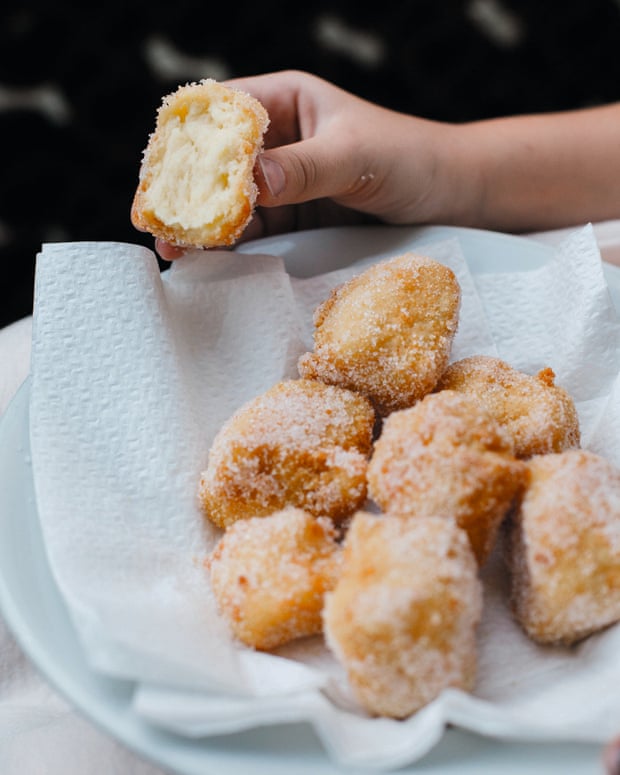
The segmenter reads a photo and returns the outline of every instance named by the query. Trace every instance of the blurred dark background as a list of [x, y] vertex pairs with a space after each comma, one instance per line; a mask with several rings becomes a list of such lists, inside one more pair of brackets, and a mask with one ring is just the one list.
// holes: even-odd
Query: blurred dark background
[[362, 6], [358, 0], [298, 3], [238, 2], [226, 4], [177, 0], [167, 5], [150, 2], [82, 4], [58, 2], [5, 3], [0, 13], [0, 247], [3, 272], [0, 288], [0, 327], [31, 313], [34, 260], [42, 242], [73, 240], [117, 240], [152, 245], [152, 237], [135, 232], [128, 219], [141, 156], [162, 97], [182, 83], [204, 77], [225, 78], [288, 68], [306, 69], [381, 105], [435, 119], [458, 122], [490, 116], [581, 107], [620, 99], [620, 0], [411, 0]]

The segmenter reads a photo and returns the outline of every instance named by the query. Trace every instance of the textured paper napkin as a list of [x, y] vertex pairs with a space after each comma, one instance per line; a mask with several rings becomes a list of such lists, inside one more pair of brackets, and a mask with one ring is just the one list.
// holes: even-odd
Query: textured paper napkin
[[[195, 489], [213, 436], [235, 408], [281, 379], [296, 376], [296, 358], [310, 346], [312, 311], [334, 285], [361, 271], [374, 257], [317, 277], [291, 278], [279, 257], [225, 253], [194, 254], [160, 275], [154, 255], [143, 248], [115, 243], [69, 243], [44, 246], [37, 264], [31, 403], [31, 430], [36, 494], [45, 542], [54, 574], [93, 668], [136, 680], [135, 710], [153, 722], [188, 736], [220, 733], [258, 725], [305, 719], [313, 723], [331, 755], [343, 764], [384, 768], [415, 760], [437, 742], [448, 722], [489, 734], [537, 739], [608, 739], [620, 717], [620, 700], [591, 690], [620, 678], [616, 627], [592, 638], [576, 649], [542, 649], [529, 642], [512, 621], [506, 605], [505, 572], [496, 560], [485, 569], [485, 613], [480, 629], [480, 676], [473, 696], [452, 689], [405, 722], [366, 718], [352, 702], [341, 672], [319, 638], [304, 640], [267, 655], [237, 646], [216, 614], [202, 561], [220, 534], [198, 514]], [[577, 400], [584, 441], [620, 465], [618, 426], [619, 328], [590, 227], [572, 233], [544, 267], [527, 272], [471, 276], [456, 239], [425, 246], [424, 252], [452, 266], [460, 281], [464, 298], [452, 359], [480, 352], [495, 353], [530, 373], [549, 365]]]

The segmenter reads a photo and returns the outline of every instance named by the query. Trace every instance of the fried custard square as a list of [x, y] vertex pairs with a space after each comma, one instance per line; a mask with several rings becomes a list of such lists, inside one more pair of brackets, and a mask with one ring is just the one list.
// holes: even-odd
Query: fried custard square
[[503, 360], [489, 356], [477, 355], [457, 361], [450, 365], [440, 379], [437, 390], [450, 389], [470, 395], [479, 400], [489, 412], [511, 436], [516, 457], [527, 459], [537, 454], [545, 454], [580, 447], [580, 432], [578, 415], [572, 398], [567, 391], [555, 383], [555, 374], [549, 366], [533, 376], [517, 370]]
[[259, 649], [272, 649], [297, 638], [318, 633], [322, 630], [322, 611], [325, 593], [334, 587], [340, 571], [342, 551], [336, 540], [336, 532], [330, 520], [313, 516], [299, 509], [288, 508], [268, 516], [240, 521], [231, 526], [220, 539], [209, 560], [212, 588], [220, 611], [238, 639], [248, 646]]
[[237, 520], [264, 515], [288, 506], [302, 508], [314, 515], [340, 520], [349, 516], [366, 500], [366, 472], [376, 414], [367, 399], [348, 390], [310, 380], [287, 380], [277, 384], [239, 409], [219, 431], [210, 450], [207, 467], [200, 480], [199, 497], [206, 516], [219, 527], [227, 527]]
[[258, 192], [254, 177], [255, 161], [263, 146], [263, 137], [269, 123], [267, 112], [259, 101], [246, 93], [206, 78], [202, 82], [185, 85], [165, 97], [157, 113], [156, 125], [143, 155], [138, 185], [134, 198], [131, 214], [133, 225], [174, 245], [185, 247], [213, 247], [230, 245], [240, 236], [252, 217]]
[[529, 482], [518, 510], [510, 521], [506, 552], [511, 574], [511, 598], [516, 617], [531, 638], [541, 643], [573, 643], [620, 619], [620, 471], [604, 458], [586, 450], [569, 450], [564, 452], [535, 457], [528, 461]]
[[484, 563], [494, 546], [500, 524], [521, 491], [525, 480], [525, 464], [514, 457], [509, 437], [478, 401], [458, 392], [447, 390], [430, 394], [413, 407], [393, 413], [385, 420], [381, 434], [375, 443], [368, 469], [369, 494], [383, 511], [413, 518], [440, 516], [454, 520], [468, 535], [479, 564]]
[[360, 705], [371, 714], [399, 718], [407, 717], [434, 699], [448, 686], [471, 690], [475, 680], [477, 655], [476, 630], [481, 614], [482, 592], [475, 559], [466, 535], [453, 521], [435, 517], [427, 517], [414, 520], [357, 512], [345, 540], [342, 572], [334, 590], [327, 594], [324, 611], [324, 626], [327, 643], [347, 672], [349, 682]]
[[408, 253], [377, 264], [333, 290], [329, 298], [318, 307], [314, 316], [314, 350], [301, 356], [298, 365], [300, 375], [355, 390], [368, 397], [382, 415], [409, 406], [433, 389], [447, 365], [458, 323], [461, 293], [456, 277], [450, 268], [427, 257]]

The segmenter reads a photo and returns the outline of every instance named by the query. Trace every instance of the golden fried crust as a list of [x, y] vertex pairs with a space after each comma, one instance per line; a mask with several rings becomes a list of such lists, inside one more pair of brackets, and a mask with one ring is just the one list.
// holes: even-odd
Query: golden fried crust
[[446, 687], [473, 688], [476, 668], [475, 630], [481, 614], [482, 597], [476, 562], [465, 534], [453, 521], [435, 517], [408, 520], [357, 512], [345, 540], [342, 574], [334, 590], [325, 597], [324, 626], [327, 643], [347, 671], [350, 683], [360, 704], [371, 714], [401, 718], [408, 716], [435, 698]]
[[382, 415], [409, 406], [433, 389], [446, 366], [457, 327], [460, 304], [460, 288], [453, 272], [447, 267], [426, 257], [408, 253], [375, 265], [335, 290], [315, 312], [314, 352], [303, 355], [299, 361], [299, 371], [302, 377], [317, 379], [358, 391], [370, 399]]
[[603, 458], [585, 450], [570, 450], [562, 453], [537, 456], [528, 461], [529, 483], [518, 510], [511, 520], [506, 550], [509, 565], [512, 571], [512, 602], [516, 616], [530, 637], [541, 643], [561, 642], [569, 644], [620, 619], [620, 471]]
[[414, 407], [393, 413], [385, 421], [381, 435], [376, 443], [368, 470], [369, 494], [384, 511], [413, 517], [440, 516], [454, 519], [468, 534], [475, 554], [480, 564], [486, 560], [495, 542], [499, 525], [523, 487], [525, 476], [525, 464], [514, 458], [509, 440], [498, 424], [477, 401], [463, 394], [448, 390], [428, 395]]
[[336, 541], [334, 527], [328, 519], [314, 517], [299, 509], [289, 508], [265, 517], [240, 521], [231, 526], [220, 540], [208, 561], [213, 591], [220, 610], [238, 639], [248, 646], [259, 649], [272, 649], [296, 638], [319, 633], [322, 629], [322, 611], [325, 593], [334, 587], [340, 572], [342, 551]]
[[269, 122], [266, 111], [256, 99], [243, 92], [208, 79], [181, 87], [177, 91], [165, 97], [157, 115], [156, 127], [144, 152], [139, 183], [134, 198], [131, 214], [133, 225], [174, 245], [186, 247], [213, 247], [230, 245], [239, 237], [251, 218], [258, 193], [253, 174], [254, 164], [263, 144], [263, 137]]
[[208, 465], [200, 480], [199, 494], [206, 516], [219, 527], [226, 527], [239, 519], [265, 515], [289, 505], [305, 509], [314, 515], [340, 520], [352, 514], [366, 499], [366, 472], [375, 416], [372, 406], [365, 398], [350, 391], [311, 380], [289, 380], [279, 383], [241, 408], [222, 428], [216, 437], [209, 454]]
[[512, 436], [516, 457], [523, 458], [579, 447], [580, 441], [579, 419], [572, 397], [562, 388], [555, 384], [555, 375], [550, 368], [543, 369], [534, 377], [515, 369], [505, 362], [497, 358], [479, 355], [463, 359], [450, 365], [441, 377], [437, 389], [450, 389], [468, 394], [481, 401], [488, 411]]

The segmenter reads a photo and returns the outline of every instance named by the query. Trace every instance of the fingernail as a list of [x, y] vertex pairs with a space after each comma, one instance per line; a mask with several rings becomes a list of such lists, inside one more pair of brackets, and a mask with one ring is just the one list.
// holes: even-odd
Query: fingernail
[[283, 168], [278, 162], [266, 157], [260, 157], [259, 160], [261, 171], [270, 194], [275, 198], [283, 191], [285, 184], [285, 176]]

